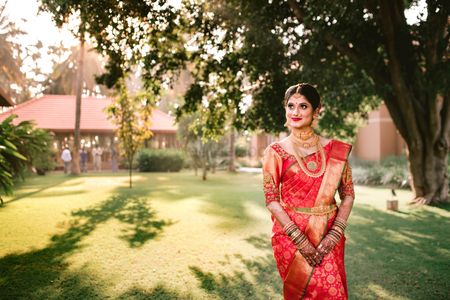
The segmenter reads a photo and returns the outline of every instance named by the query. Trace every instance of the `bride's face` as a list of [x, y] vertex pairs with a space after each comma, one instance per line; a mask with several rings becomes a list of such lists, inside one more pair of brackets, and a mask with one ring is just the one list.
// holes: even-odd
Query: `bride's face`
[[310, 102], [302, 95], [295, 94], [289, 98], [285, 106], [286, 114], [287, 125], [293, 129], [299, 129], [311, 126], [313, 119], [314, 110]]

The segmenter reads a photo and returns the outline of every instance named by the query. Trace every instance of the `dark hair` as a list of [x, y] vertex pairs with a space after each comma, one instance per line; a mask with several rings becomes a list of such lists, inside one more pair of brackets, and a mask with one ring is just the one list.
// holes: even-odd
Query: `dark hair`
[[304, 96], [312, 106], [315, 111], [321, 104], [320, 100], [320, 96], [316, 89], [310, 84], [308, 83], [299, 83], [288, 88], [285, 93], [284, 100], [284, 106], [286, 106], [288, 101], [290, 97], [297, 93]]

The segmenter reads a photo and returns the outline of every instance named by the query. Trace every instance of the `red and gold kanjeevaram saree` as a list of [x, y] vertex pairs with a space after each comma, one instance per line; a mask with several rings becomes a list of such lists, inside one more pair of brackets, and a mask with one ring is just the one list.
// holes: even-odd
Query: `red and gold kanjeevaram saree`
[[[351, 172], [347, 159], [352, 146], [336, 140], [332, 140], [324, 146], [327, 167], [325, 173], [317, 178], [308, 177], [300, 168], [294, 156], [286, 151], [277, 143], [271, 144], [265, 151], [263, 167], [265, 200], [267, 204], [273, 201], [279, 201], [291, 219], [316, 247], [331, 227], [336, 216], [336, 202], [334, 198], [337, 189], [341, 199], [348, 195], [354, 197], [354, 193]], [[284, 299], [348, 299], [346, 277], [344, 263], [344, 249], [345, 237], [342, 238], [332, 251], [325, 256], [318, 267], [311, 267], [299, 252], [291, 240], [283, 231], [282, 228], [272, 215], [273, 225], [272, 243], [276, 264], [283, 282]], [[311, 154], [306, 157], [306, 162], [314, 160], [320, 165], [320, 155]]]

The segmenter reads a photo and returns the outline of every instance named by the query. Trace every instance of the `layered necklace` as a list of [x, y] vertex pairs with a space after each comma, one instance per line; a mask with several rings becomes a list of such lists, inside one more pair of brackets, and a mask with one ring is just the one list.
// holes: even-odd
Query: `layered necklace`
[[[294, 155], [300, 167], [304, 173], [310, 177], [317, 178], [323, 175], [325, 171], [326, 167], [326, 163], [325, 152], [320, 142], [320, 137], [316, 135], [311, 127], [309, 127], [304, 130], [300, 131], [292, 132], [289, 138], [292, 142], [294, 151]], [[314, 153], [319, 153], [321, 162], [319, 171], [317, 171], [318, 167], [318, 163], [315, 160], [307, 162], [306, 159], [306, 155], [302, 155], [300, 148], [308, 149], [313, 147], [317, 147], [318, 151]]]

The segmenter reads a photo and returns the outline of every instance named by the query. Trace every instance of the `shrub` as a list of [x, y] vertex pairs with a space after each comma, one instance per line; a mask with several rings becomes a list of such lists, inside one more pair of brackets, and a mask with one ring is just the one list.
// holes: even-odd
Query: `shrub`
[[237, 145], [235, 149], [235, 153], [237, 157], [244, 157], [246, 156], [248, 151], [247, 152], [247, 148], [243, 146]]
[[35, 160], [39, 155], [43, 157], [51, 154], [51, 137], [49, 133], [41, 129], [37, 129], [31, 121], [23, 121], [16, 125], [13, 124], [13, 120], [18, 116], [12, 115], [0, 122], [0, 191], [6, 194], [11, 194], [15, 179], [24, 177], [30, 167], [32, 167]]
[[181, 170], [183, 166], [184, 162], [184, 157], [183, 153], [179, 151], [173, 150], [163, 149], [165, 150], [157, 149], [143, 149], [139, 151], [137, 157], [138, 167], [140, 172], [177, 172]]
[[408, 175], [407, 160], [405, 156], [389, 156], [378, 163], [376, 162], [372, 162], [352, 160], [351, 164], [352, 168], [353, 182], [356, 184], [360, 184], [379, 185], [393, 187], [409, 187]]
[[38, 152], [34, 153], [32, 159], [32, 163], [34, 167], [36, 170], [37, 174], [41, 175], [45, 175], [46, 171], [50, 171], [55, 169], [56, 165], [54, 158], [56, 155], [55, 151], [53, 151], [47, 150], [49, 151]]

